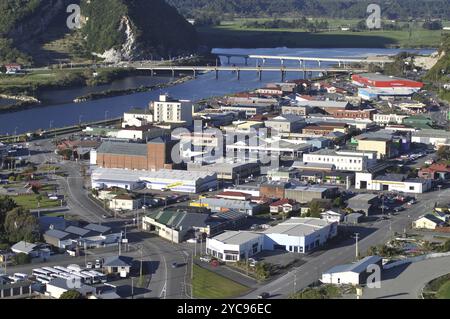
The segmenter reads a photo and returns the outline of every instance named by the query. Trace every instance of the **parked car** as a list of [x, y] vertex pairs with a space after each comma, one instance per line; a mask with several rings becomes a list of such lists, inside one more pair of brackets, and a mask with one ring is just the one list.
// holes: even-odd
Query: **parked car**
[[93, 267], [93, 266], [92, 262], [88, 262], [86, 265], [87, 270], [88, 269], [92, 269]]
[[396, 207], [394, 210], [394, 212], [400, 212], [405, 210], [406, 209], [402, 206], [398, 206], [400, 207]]

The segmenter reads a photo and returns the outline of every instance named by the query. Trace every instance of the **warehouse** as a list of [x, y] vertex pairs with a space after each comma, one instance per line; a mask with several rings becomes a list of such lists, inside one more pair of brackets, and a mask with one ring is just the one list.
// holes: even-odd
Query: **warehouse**
[[428, 179], [416, 178], [407, 178], [407, 176], [403, 174], [386, 174], [376, 175], [372, 173], [368, 172], [357, 172], [355, 176], [355, 189], [363, 189], [381, 191], [398, 191], [408, 193], [420, 194], [426, 192], [430, 190], [432, 186], [432, 182]]
[[336, 195], [338, 190], [337, 187], [318, 187], [302, 186], [298, 186], [294, 188], [285, 188], [285, 198], [294, 200], [300, 203], [307, 203], [313, 200], [322, 199], [332, 198]]
[[382, 268], [382, 258], [378, 256], [368, 256], [355, 263], [351, 264], [339, 265], [332, 268], [322, 274], [321, 282], [325, 284], [335, 284], [339, 285], [344, 284], [357, 285], [361, 285], [366, 284], [368, 275], [369, 276], [374, 270], [369, 268], [370, 266], [375, 267], [379, 267], [380, 271]]
[[120, 169], [112, 169], [98, 168], [93, 171], [91, 178], [92, 180], [92, 188], [99, 189], [113, 187], [117, 187], [131, 190], [146, 187], [153, 190], [168, 190], [185, 193], [196, 193], [208, 190], [217, 186], [217, 174], [210, 172], [197, 172], [177, 170], [172, 170], [162, 169], [156, 172], [148, 171], [135, 171]]
[[298, 253], [307, 253], [325, 244], [330, 239], [337, 235], [337, 223], [328, 223], [327, 221], [317, 218], [292, 218], [264, 231], [264, 250], [283, 250]]
[[194, 172], [199, 171], [206, 172], [217, 173], [217, 179], [231, 181], [242, 180], [250, 176], [256, 176], [260, 174], [260, 164], [256, 161], [245, 161], [243, 162], [220, 162], [208, 165], [204, 165], [196, 164], [189, 163], [187, 169]]
[[352, 79], [355, 84], [362, 86], [373, 88], [399, 88], [403, 89], [406, 88], [413, 89], [417, 91], [423, 87], [424, 83], [397, 77], [383, 75], [378, 73], [364, 73], [362, 74], [356, 74], [352, 75]]

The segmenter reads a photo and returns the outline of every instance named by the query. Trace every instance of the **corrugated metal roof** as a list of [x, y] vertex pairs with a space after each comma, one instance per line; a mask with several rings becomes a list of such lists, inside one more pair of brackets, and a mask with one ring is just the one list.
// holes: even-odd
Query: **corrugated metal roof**
[[148, 152], [146, 144], [129, 143], [113, 142], [103, 142], [97, 151], [97, 154], [112, 154], [119, 155], [140, 156], [147, 156]]

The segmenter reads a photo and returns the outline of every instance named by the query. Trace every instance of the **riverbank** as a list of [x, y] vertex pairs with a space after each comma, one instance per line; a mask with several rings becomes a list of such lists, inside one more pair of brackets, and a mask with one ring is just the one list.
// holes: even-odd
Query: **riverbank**
[[74, 103], [79, 103], [106, 98], [132, 94], [152, 91], [153, 90], [166, 88], [175, 85], [181, 84], [188, 81], [192, 80], [194, 76], [184, 76], [184, 77], [165, 83], [155, 85], [151, 86], [142, 86], [138, 88], [131, 89], [117, 90], [109, 90], [101, 92], [90, 93], [86, 95], [78, 97], [74, 99]]

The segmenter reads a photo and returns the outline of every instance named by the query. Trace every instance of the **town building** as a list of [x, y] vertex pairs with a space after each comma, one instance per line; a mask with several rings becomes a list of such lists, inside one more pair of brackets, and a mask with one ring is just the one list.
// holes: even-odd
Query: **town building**
[[373, 273], [373, 269], [368, 267], [378, 267], [378, 269], [382, 270], [382, 258], [378, 256], [368, 256], [356, 262], [351, 264], [339, 265], [332, 268], [322, 274], [321, 282], [325, 284], [348, 285], [366, 285], [368, 276]]
[[146, 187], [153, 190], [168, 190], [185, 193], [197, 193], [203, 191], [207, 191], [212, 188], [214, 190], [217, 186], [217, 174], [210, 172], [200, 172], [177, 170], [173, 170], [161, 169], [157, 171], [134, 171], [123, 169], [116, 169], [96, 168], [91, 175], [92, 188], [99, 189], [114, 187], [122, 188], [128, 190], [132, 190]]
[[63, 293], [73, 290], [77, 291], [84, 297], [88, 297], [92, 296], [96, 294], [96, 288], [92, 286], [86, 285], [82, 283], [76, 288], [73, 283], [69, 280], [61, 278], [56, 278], [46, 284], [46, 290], [45, 295], [55, 299], [59, 299]]
[[303, 126], [302, 132], [303, 134], [307, 134], [323, 136], [335, 132], [339, 132], [345, 134], [349, 133], [348, 132], [348, 125], [345, 123], [334, 123], [329, 122], [325, 123], [318, 123], [310, 124], [304, 127]]
[[326, 164], [333, 165], [336, 170], [351, 171], [363, 171], [372, 166], [376, 164], [376, 152], [370, 151], [339, 151], [324, 149], [311, 153], [305, 154], [303, 156], [303, 162], [307, 163], [318, 164]]
[[207, 238], [206, 243], [206, 250], [207, 254], [226, 262], [235, 262], [245, 260], [257, 254], [263, 250], [264, 236], [259, 233], [244, 231], [226, 231], [212, 238]]
[[176, 144], [176, 141], [170, 140], [170, 138], [162, 138], [160, 137], [145, 144], [121, 142], [103, 142], [96, 152], [96, 166], [103, 168], [112, 168], [134, 170], [148, 170], [171, 169], [174, 167], [171, 154], [173, 148]]
[[121, 195], [117, 195], [110, 200], [109, 203], [109, 208], [115, 211], [130, 211], [138, 209], [141, 207], [142, 201], [139, 199], [131, 195], [127, 194], [123, 194]]
[[303, 127], [307, 125], [304, 119], [296, 115], [290, 114], [284, 114], [265, 121], [265, 126], [276, 132], [287, 133], [291, 133], [300, 132]]
[[210, 197], [205, 198], [200, 198], [198, 201], [191, 203], [191, 206], [208, 208], [213, 212], [221, 212], [231, 210], [244, 214], [251, 216], [255, 215], [268, 208], [263, 205], [258, 204], [249, 200], [237, 200], [233, 199]]
[[437, 149], [442, 146], [450, 145], [450, 133], [449, 131], [434, 129], [421, 129], [412, 133], [411, 142], [416, 143], [426, 144], [433, 145]]
[[103, 263], [102, 266], [106, 274], [118, 275], [122, 278], [126, 278], [129, 276], [131, 269], [133, 265], [133, 258], [125, 256], [119, 256], [115, 255], [117, 256], [110, 256], [105, 258]]
[[449, 180], [450, 178], [450, 165], [448, 165], [444, 163], [434, 163], [427, 167], [423, 167], [419, 170], [418, 175], [419, 178], [435, 180]]
[[337, 195], [338, 187], [303, 186], [295, 186], [290, 188], [286, 188], [284, 198], [294, 200], [300, 203], [308, 203], [314, 200], [326, 199], [330, 199]]
[[427, 214], [420, 217], [416, 220], [413, 223], [413, 228], [420, 229], [425, 229], [434, 230], [445, 225], [445, 222], [440, 219], [434, 215], [430, 214]]
[[396, 77], [383, 75], [378, 73], [364, 73], [360, 74], [352, 74], [352, 81], [357, 85], [365, 87], [381, 89], [393, 89], [394, 91], [407, 89], [416, 92], [420, 90], [424, 85], [423, 83], [407, 79]]
[[189, 127], [192, 123], [193, 119], [193, 105], [191, 101], [182, 100], [178, 100], [171, 97], [167, 94], [159, 96], [159, 101], [153, 101], [149, 104], [153, 114], [153, 122], [185, 122]]
[[300, 210], [300, 204], [293, 200], [289, 199], [279, 199], [281, 200], [276, 201], [271, 204], [270, 205], [270, 213], [272, 217], [276, 217], [280, 215], [280, 213], [284, 217], [289, 216], [290, 213], [295, 212]]
[[211, 164], [205, 165], [190, 163], [188, 164], [187, 169], [189, 171], [196, 171], [216, 173], [218, 180], [233, 181], [239, 181], [243, 180], [248, 177], [258, 176], [260, 173], [260, 166], [259, 162], [255, 161], [232, 162], [221, 161]]
[[393, 113], [385, 114], [383, 113], [373, 114], [373, 121], [378, 124], [403, 124], [403, 122], [407, 117], [408, 119], [408, 115], [401, 115]]
[[332, 116], [336, 118], [351, 119], [367, 119], [372, 120], [373, 116], [376, 111], [375, 109], [349, 110], [351, 109], [338, 109], [332, 108], [334, 109], [327, 109], [327, 113]]
[[153, 115], [151, 111], [147, 109], [132, 109], [132, 110], [125, 112], [123, 118], [122, 127], [125, 128], [129, 126], [131, 126], [140, 127], [148, 124], [153, 122]]
[[359, 213], [363, 213], [367, 216], [375, 214], [378, 212], [379, 204], [380, 202], [378, 196], [373, 194], [358, 194], [348, 200], [347, 208], [351, 209], [354, 212]]
[[423, 178], [409, 178], [403, 174], [381, 174], [369, 172], [357, 172], [355, 175], [355, 189], [364, 189], [378, 191], [396, 191], [419, 194], [429, 191], [432, 186], [431, 180]]
[[321, 219], [328, 221], [327, 222], [333, 223], [335, 222], [339, 224], [340, 223], [344, 220], [344, 214], [332, 210], [328, 210], [324, 212], [320, 213]]

